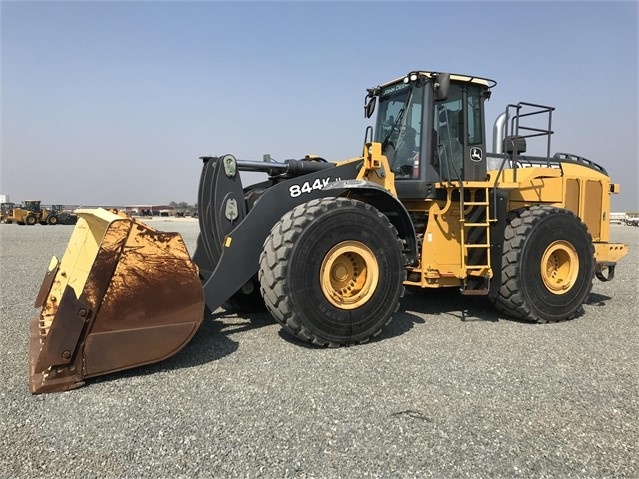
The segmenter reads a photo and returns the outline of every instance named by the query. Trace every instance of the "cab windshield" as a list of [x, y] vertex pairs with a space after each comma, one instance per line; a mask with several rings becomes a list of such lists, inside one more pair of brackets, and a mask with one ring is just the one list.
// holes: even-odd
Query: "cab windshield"
[[379, 96], [379, 108], [374, 140], [382, 144], [382, 150], [397, 178], [412, 178], [418, 176], [419, 155], [421, 136], [422, 107], [424, 100], [424, 88], [413, 83], [397, 83], [383, 89]]

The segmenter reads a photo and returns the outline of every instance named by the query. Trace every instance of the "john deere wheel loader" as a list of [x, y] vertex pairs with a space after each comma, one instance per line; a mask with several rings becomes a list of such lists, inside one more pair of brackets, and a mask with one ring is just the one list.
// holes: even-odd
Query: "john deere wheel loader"
[[15, 222], [20, 225], [34, 225], [38, 223], [42, 225], [57, 225], [59, 222], [59, 211], [55, 209], [55, 206], [50, 209], [42, 208], [40, 200], [30, 200], [28, 201], [24, 201], [20, 207], [14, 207], [12, 215], [7, 222]]
[[[499, 310], [510, 316], [539, 323], [563, 321], [577, 316], [590, 292], [594, 275], [604, 282], [613, 278], [616, 264], [627, 252], [626, 245], [609, 243], [610, 195], [619, 191], [602, 166], [575, 154], [550, 153], [552, 107], [527, 103], [510, 104], [494, 124], [493, 152], [487, 153], [483, 106], [496, 82], [474, 76], [417, 71], [367, 91], [365, 117], [378, 110], [374, 127], [367, 128], [362, 156], [334, 164], [314, 156], [281, 162], [240, 160], [229, 154], [204, 157], [198, 197], [200, 233], [192, 260], [179, 234], [159, 232], [117, 210], [77, 209], [79, 219], [61, 262], [53, 258], [35, 303], [43, 311], [31, 323], [30, 356], [30, 386], [33, 393], [66, 390], [81, 386], [86, 378], [162, 360], [185, 347], [202, 322], [205, 307], [212, 312], [228, 301], [239, 306], [265, 306], [288, 334], [323, 347], [363, 343], [383, 330], [399, 307], [405, 286], [424, 288], [456, 288], [464, 295], [487, 295]], [[240, 171], [266, 172], [267, 181], [244, 187]], [[545, 153], [538, 157], [525, 155], [528, 138], [543, 142]]]

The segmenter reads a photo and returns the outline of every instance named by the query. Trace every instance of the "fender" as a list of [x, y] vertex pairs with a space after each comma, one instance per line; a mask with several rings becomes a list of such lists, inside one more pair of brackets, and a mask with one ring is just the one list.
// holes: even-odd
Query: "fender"
[[408, 212], [403, 204], [387, 190], [376, 183], [364, 180], [355, 179], [338, 181], [328, 185], [323, 189], [328, 191], [335, 190], [344, 190], [350, 193], [335, 196], [353, 196], [357, 199], [372, 205], [385, 215], [397, 230], [404, 244], [404, 253], [408, 259], [409, 264], [413, 264], [417, 262], [419, 253], [417, 243], [417, 238], [413, 222]]
[[[239, 175], [227, 176], [223, 171], [222, 162], [214, 161], [205, 165], [200, 186], [200, 221], [201, 230], [194, 259], [200, 271], [207, 306], [213, 311], [226, 301], [257, 273], [263, 245], [272, 228], [282, 216], [296, 206], [317, 198], [342, 196], [345, 192], [344, 188], [305, 188], [304, 184], [314, 185], [317, 179], [322, 182], [328, 178], [327, 187], [343, 178], [353, 178], [357, 175], [358, 162], [339, 165], [282, 181], [270, 187], [256, 200], [251, 209], [247, 210]], [[227, 212], [227, 205], [231, 199], [237, 208]]]

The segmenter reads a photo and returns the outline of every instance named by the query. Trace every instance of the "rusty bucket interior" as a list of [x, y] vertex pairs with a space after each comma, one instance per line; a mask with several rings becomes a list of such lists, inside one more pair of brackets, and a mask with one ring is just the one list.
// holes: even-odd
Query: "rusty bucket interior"
[[40, 315], [31, 321], [29, 356], [30, 389], [33, 394], [67, 390], [82, 386], [87, 378], [160, 361], [178, 352], [192, 338], [203, 319], [204, 297], [197, 269], [179, 233], [160, 232], [122, 212], [98, 208], [77, 210], [78, 220], [62, 259], [52, 258], [34, 306], [41, 309]]

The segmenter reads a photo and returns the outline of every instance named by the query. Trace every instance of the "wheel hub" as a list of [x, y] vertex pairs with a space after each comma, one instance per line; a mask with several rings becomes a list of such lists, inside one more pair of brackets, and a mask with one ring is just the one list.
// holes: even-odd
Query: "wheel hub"
[[379, 280], [379, 268], [373, 252], [363, 243], [356, 241], [345, 241], [334, 246], [326, 255], [322, 263], [320, 271], [320, 281], [323, 294], [331, 304], [341, 309], [355, 309], [365, 304], [373, 295]]
[[570, 243], [561, 240], [554, 242], [547, 247], [542, 257], [541, 264], [541, 274], [544, 284], [549, 291], [560, 296], [570, 290], [575, 283], [579, 270], [579, 261], [577, 253], [574, 247]]

